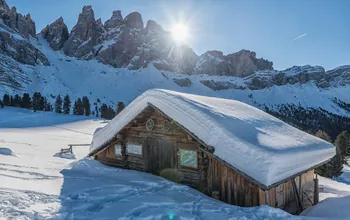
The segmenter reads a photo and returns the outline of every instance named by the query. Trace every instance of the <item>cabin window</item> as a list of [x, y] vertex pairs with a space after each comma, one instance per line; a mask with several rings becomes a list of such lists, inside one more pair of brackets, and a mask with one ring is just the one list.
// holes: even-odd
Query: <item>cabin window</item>
[[142, 145], [136, 144], [127, 144], [127, 153], [130, 154], [135, 155], [142, 156]]
[[180, 164], [181, 166], [193, 168], [197, 168], [197, 152], [195, 151], [180, 149], [179, 148]]
[[114, 147], [114, 151], [116, 156], [122, 156], [122, 148], [120, 144], [115, 144]]

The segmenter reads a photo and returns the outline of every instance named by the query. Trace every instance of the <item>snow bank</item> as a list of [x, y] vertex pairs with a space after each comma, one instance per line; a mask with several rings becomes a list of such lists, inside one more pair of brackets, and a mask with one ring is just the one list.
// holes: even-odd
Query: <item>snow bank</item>
[[304, 211], [301, 215], [303, 215], [311, 217], [320, 217], [332, 219], [349, 219], [349, 218], [350, 196], [344, 196], [346, 197], [342, 197], [328, 198], [321, 202], [315, 206], [308, 209]]
[[246, 104], [237, 101], [217, 98], [194, 95], [165, 90], [156, 89], [147, 91], [136, 99], [107, 125], [95, 133], [90, 150], [91, 154], [110, 140], [126, 125], [144, 109], [150, 104], [155, 106], [178, 123], [193, 133], [206, 144], [215, 148], [214, 154], [261, 183], [268, 186], [321, 163], [335, 155], [335, 150], [334, 146], [318, 138], [303, 132], [260, 110]]
[[4, 155], [15, 156], [15, 155], [11, 149], [7, 148], [0, 148], [0, 155]]

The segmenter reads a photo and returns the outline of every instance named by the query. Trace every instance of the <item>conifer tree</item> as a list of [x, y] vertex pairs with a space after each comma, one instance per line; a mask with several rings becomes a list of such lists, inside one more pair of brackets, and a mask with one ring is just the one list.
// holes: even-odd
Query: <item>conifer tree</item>
[[13, 99], [13, 106], [16, 107], [21, 107], [22, 103], [21, 105], [21, 99], [18, 94], [16, 94]]
[[22, 108], [26, 108], [29, 109], [31, 106], [31, 99], [28, 93], [24, 93], [22, 97]]
[[107, 119], [108, 113], [108, 106], [107, 105], [103, 103], [101, 106], [100, 112], [101, 116], [101, 118], [103, 118]]
[[58, 95], [55, 102], [55, 112], [58, 113], [62, 113], [62, 99], [60, 95]]
[[109, 119], [109, 120], [113, 119], [116, 113], [111, 106], [108, 106], [108, 114], [107, 119]]
[[99, 117], [99, 113], [97, 105], [96, 104], [95, 109], [96, 115], [94, 116]]
[[344, 164], [348, 164], [347, 161], [347, 159], [350, 155], [350, 135], [347, 131], [343, 131], [337, 136], [335, 141], [334, 143], [337, 148], [339, 148], [340, 156], [341, 154], [341, 159], [343, 160]]
[[13, 97], [11, 94], [10, 99], [9, 106], [14, 106]]
[[125, 108], [125, 104], [122, 102], [118, 102], [117, 104], [116, 115], [117, 115]]
[[[322, 176], [331, 178], [340, 176], [342, 173], [343, 166], [344, 162], [343, 157], [341, 154], [341, 151], [339, 147], [337, 145], [336, 148], [336, 155], [327, 163], [315, 169], [316, 173], [317, 173]], [[327, 133], [323, 131], [318, 131], [316, 134], [316, 136], [326, 141], [331, 142], [331, 139]]]
[[0, 100], [0, 107], [3, 108], [4, 108], [4, 104], [3, 101]]
[[81, 98], [78, 98], [77, 101], [75, 101], [73, 109], [73, 114], [76, 115], [84, 115], [84, 109], [83, 104]]
[[63, 106], [63, 110], [64, 114], [68, 114], [70, 113], [71, 103], [70, 99], [68, 95], [67, 94], [64, 98]]
[[45, 98], [44, 112], [45, 111], [50, 112], [51, 110], [51, 105], [47, 100], [47, 98]]
[[42, 97], [40, 93], [39, 92], [35, 92], [32, 97], [32, 107], [34, 111], [38, 110], [42, 110], [43, 108], [44, 107], [40, 105], [42, 104], [41, 102], [41, 97]]
[[101, 109], [101, 117], [105, 119], [108, 119], [109, 120], [113, 118], [115, 114], [115, 112], [111, 106], [107, 106], [106, 104], [102, 104]]
[[39, 109], [40, 111], [44, 111], [46, 103], [46, 98], [42, 96], [40, 98], [39, 105]]
[[91, 113], [91, 109], [89, 100], [85, 95], [82, 99], [83, 106], [84, 110], [84, 114], [87, 116], [89, 116]]
[[2, 102], [4, 106], [10, 106], [10, 96], [8, 94], [4, 94], [3, 97], [3, 101]]

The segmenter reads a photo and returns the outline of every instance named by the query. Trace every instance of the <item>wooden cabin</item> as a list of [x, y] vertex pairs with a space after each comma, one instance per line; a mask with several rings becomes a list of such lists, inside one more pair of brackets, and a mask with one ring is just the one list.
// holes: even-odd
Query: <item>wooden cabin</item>
[[[318, 184], [317, 177], [314, 173], [314, 168], [326, 161], [334, 155], [334, 147], [326, 142], [304, 133], [282, 122], [263, 112], [245, 104], [235, 101], [191, 95], [162, 90], [152, 90], [145, 93], [135, 100], [105, 127], [95, 132], [89, 155], [104, 164], [121, 168], [141, 171], [159, 175], [172, 181], [192, 187], [211, 197], [233, 205], [248, 207], [266, 204], [270, 206], [279, 208], [293, 214], [297, 214], [318, 202]], [[253, 135], [260, 137], [262, 143], [266, 149], [259, 149], [274, 158], [273, 154], [291, 164], [270, 164], [274, 168], [283, 173], [282, 178], [269, 181], [263, 176], [271, 174], [270, 167], [265, 168], [258, 162], [260, 157], [254, 157], [254, 151], [242, 154], [245, 149], [235, 150], [248, 146], [253, 147], [240, 140], [237, 146], [230, 148], [226, 146], [234, 135], [227, 127], [239, 125], [243, 131], [245, 126], [241, 124], [231, 124], [228, 116], [237, 117], [226, 110], [221, 112], [214, 108], [222, 108], [219, 102], [224, 102], [225, 106], [229, 105], [249, 114], [253, 114], [253, 119], [249, 115], [249, 120], [258, 119], [264, 120], [268, 119], [275, 123], [276, 128], [287, 132], [288, 137], [293, 138], [292, 132], [296, 132], [297, 142], [305, 139], [305, 146], [301, 143], [293, 148], [301, 147], [303, 151], [288, 152], [289, 148], [280, 148], [275, 152], [268, 148], [268, 141], [261, 137], [259, 132]], [[220, 126], [220, 120], [215, 120], [215, 117], [223, 117], [224, 122], [229, 122], [218, 132], [215, 126]], [[242, 166], [235, 162], [240, 158], [251, 162]], [[319, 156], [319, 160], [311, 160], [307, 157], [313, 154]], [[211, 135], [219, 135], [226, 130], [226, 136], [210, 138]], [[262, 170], [259, 175], [255, 174], [254, 167]], [[300, 159], [293, 161], [293, 153]], [[270, 132], [260, 127], [261, 132]], [[263, 158], [265, 153], [257, 152]], [[271, 163], [272, 159], [262, 162]], [[289, 154], [284, 160], [284, 154]], [[293, 162], [300, 164], [300, 170], [298, 166]], [[308, 160], [300, 163], [301, 159]], [[304, 135], [304, 139], [299, 136]]]

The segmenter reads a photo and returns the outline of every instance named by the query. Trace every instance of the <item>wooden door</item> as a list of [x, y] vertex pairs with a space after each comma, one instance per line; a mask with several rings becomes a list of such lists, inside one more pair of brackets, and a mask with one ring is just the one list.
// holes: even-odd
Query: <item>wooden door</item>
[[156, 139], [148, 138], [150, 139], [146, 139], [144, 148], [145, 170], [147, 172], [149, 172], [158, 175], [163, 171], [167, 169], [172, 169], [176, 168], [176, 158], [175, 147], [172, 141], [168, 140], [164, 140]]

